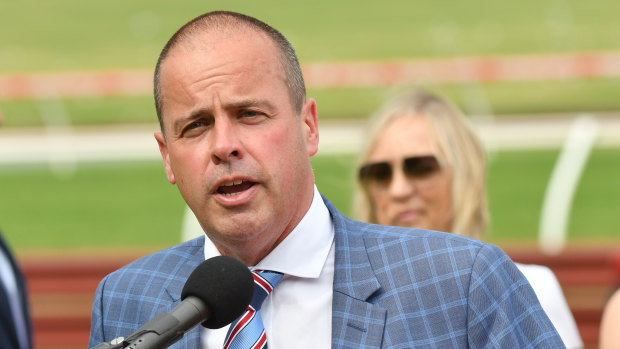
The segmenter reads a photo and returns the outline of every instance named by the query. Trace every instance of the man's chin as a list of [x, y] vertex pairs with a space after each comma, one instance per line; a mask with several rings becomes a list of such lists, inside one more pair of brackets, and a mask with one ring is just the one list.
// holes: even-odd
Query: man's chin
[[237, 216], [238, 217], [231, 217], [227, 220], [215, 225], [211, 225], [207, 230], [207, 235], [212, 239], [227, 241], [230, 243], [242, 243], [245, 241], [251, 241], [260, 236], [266, 224], [264, 224]]

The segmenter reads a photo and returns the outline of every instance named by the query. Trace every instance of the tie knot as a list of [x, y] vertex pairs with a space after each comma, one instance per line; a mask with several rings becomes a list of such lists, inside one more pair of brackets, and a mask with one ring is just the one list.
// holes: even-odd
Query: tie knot
[[250, 304], [258, 311], [261, 307], [266, 297], [271, 293], [273, 289], [282, 278], [284, 274], [277, 272], [265, 270], [256, 270], [252, 272], [254, 280], [255, 286], [254, 295], [252, 300]]

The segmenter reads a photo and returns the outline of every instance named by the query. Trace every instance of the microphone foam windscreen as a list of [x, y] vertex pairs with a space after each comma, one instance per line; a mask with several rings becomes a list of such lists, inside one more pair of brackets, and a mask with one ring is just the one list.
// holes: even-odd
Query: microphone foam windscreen
[[182, 291], [181, 298], [184, 299], [188, 296], [194, 296], [205, 302], [211, 312], [210, 317], [201, 324], [210, 329], [220, 328], [232, 322], [244, 312], [252, 299], [254, 291], [254, 283], [252, 275], [248, 268], [241, 262], [234, 258], [226, 256], [217, 256], [204, 261], [191, 273], [186, 282]]

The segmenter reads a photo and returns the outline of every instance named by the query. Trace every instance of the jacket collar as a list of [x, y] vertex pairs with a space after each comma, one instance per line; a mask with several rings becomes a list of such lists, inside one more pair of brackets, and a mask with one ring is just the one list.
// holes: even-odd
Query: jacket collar
[[340, 347], [346, 344], [347, 347], [380, 347], [382, 342], [387, 312], [386, 309], [374, 303], [374, 299], [381, 293], [381, 286], [372, 267], [364, 239], [364, 235], [361, 231], [361, 223], [351, 220], [340, 213], [327, 199], [323, 198], [333, 218], [335, 234], [335, 255], [334, 288], [332, 308], [332, 347]]
[[[205, 260], [203, 251], [205, 235], [203, 235], [199, 237], [184, 243], [190, 249], [189, 257], [184, 267], [179, 270], [177, 275], [181, 277], [182, 280], [186, 280], [194, 269]], [[173, 349], [190, 348], [200, 348], [200, 337], [202, 326], [199, 325], [187, 332], [180, 340], [169, 347]], [[185, 283], [177, 282], [172, 282], [165, 289], [169, 302], [167, 306], [161, 311], [165, 312], [169, 312], [181, 302], [181, 294]]]
[[[203, 235], [184, 243], [190, 250], [189, 257], [183, 267], [177, 271], [177, 275], [183, 280], [186, 280], [198, 265], [204, 261], [203, 249], [205, 236]], [[170, 310], [180, 302], [182, 290], [185, 283], [175, 282], [177, 283], [169, 283], [165, 290], [170, 300], [173, 304]]]

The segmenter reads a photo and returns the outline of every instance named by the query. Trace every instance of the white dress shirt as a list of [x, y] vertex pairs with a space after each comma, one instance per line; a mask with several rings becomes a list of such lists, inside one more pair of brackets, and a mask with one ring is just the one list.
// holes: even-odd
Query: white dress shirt
[[[334, 229], [331, 216], [315, 185], [312, 204], [303, 218], [290, 234], [272, 251], [252, 269], [269, 270], [281, 272], [284, 276], [264, 302], [261, 309], [261, 315], [264, 323], [269, 349], [286, 349], [291, 348], [302, 349], [331, 348], [331, 335], [334, 261]], [[229, 325], [217, 330], [202, 329], [201, 344], [202, 349], [218, 349], [222, 348]], [[221, 255], [213, 244], [207, 237], [204, 249], [206, 259]]]

